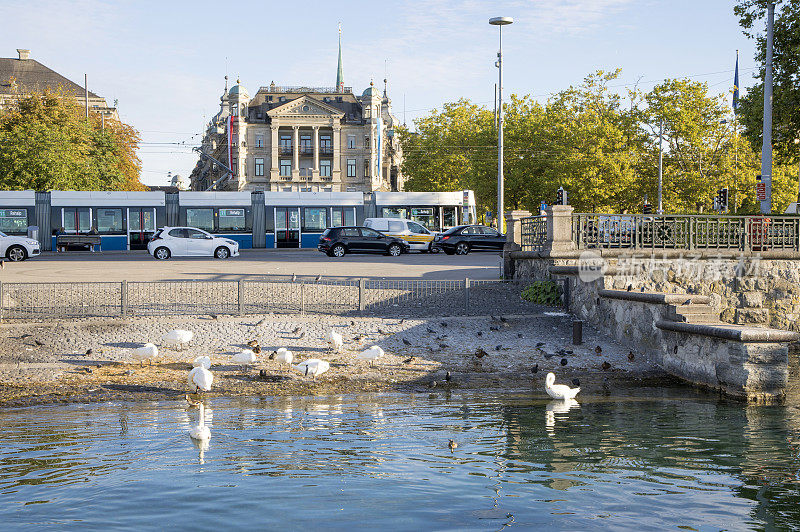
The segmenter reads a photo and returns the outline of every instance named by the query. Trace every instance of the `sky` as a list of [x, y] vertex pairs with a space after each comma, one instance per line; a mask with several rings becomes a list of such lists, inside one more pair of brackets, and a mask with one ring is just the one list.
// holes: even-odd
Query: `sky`
[[116, 98], [121, 119], [141, 132], [142, 182], [152, 185], [166, 185], [168, 172], [189, 176], [198, 158], [190, 149], [199, 142], [207, 122], [218, 110], [227, 72], [232, 85], [238, 77], [251, 96], [274, 80], [277, 85], [335, 86], [338, 24], [342, 25], [344, 83], [359, 94], [373, 81], [381, 89], [387, 76], [395, 116], [409, 123], [447, 102], [465, 98], [492, 108], [497, 72], [498, 28], [487, 23], [494, 16], [514, 17], [514, 23], [503, 28], [504, 94], [535, 95], [540, 99], [576, 84], [593, 71], [623, 69], [617, 90], [624, 91], [635, 84], [646, 90], [667, 77], [687, 77], [708, 83], [712, 92], [726, 93], [731, 89], [736, 49], [740, 54], [740, 81], [743, 89], [752, 84], [755, 71], [754, 43], [743, 35], [728, 0], [586, 0], [480, 1], [476, 0], [293, 2], [250, 1], [224, 2], [186, 1], [0, 0], [0, 57], [17, 57], [16, 48], [31, 49], [31, 57], [81, 85], [87, 73], [90, 90], [113, 102]]

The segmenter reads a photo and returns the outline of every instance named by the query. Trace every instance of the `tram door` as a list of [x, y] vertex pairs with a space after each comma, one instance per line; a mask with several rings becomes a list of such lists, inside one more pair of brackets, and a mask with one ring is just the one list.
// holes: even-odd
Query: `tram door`
[[134, 250], [146, 250], [149, 241], [155, 233], [156, 219], [154, 208], [128, 208], [128, 217], [129, 249]]
[[299, 208], [285, 208], [275, 207], [275, 240], [277, 248], [296, 248], [300, 247], [300, 215]]

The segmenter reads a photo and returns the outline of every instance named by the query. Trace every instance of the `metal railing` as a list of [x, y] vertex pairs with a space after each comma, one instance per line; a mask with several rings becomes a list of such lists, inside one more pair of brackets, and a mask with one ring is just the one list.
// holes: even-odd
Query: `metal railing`
[[572, 215], [572, 238], [579, 249], [604, 248], [710, 250], [733, 250], [755, 252], [776, 250], [800, 252], [800, 218], [783, 216], [719, 216], [697, 215], [614, 215], [583, 213], [577, 213]]
[[334, 94], [344, 95], [342, 94], [352, 93], [352, 87], [348, 86], [344, 86], [342, 91], [338, 91], [336, 87], [318, 87], [296, 86], [278, 86], [272, 85], [270, 86], [262, 86], [259, 88], [259, 92], [275, 93], [311, 93]]
[[522, 286], [516, 281], [488, 280], [384, 280], [344, 278], [327, 278], [275, 276], [257, 279], [232, 281], [192, 281], [102, 282], [0, 283], [0, 319], [31, 320], [95, 317], [153, 316], [226, 314], [235, 315], [276, 313], [358, 315], [376, 315], [433, 316], [525, 312], [535, 307], [521, 298]]
[[544, 248], [547, 238], [547, 216], [535, 216], [533, 217], [525, 218], [521, 221], [522, 237], [522, 241], [521, 246], [523, 251], [538, 251]]

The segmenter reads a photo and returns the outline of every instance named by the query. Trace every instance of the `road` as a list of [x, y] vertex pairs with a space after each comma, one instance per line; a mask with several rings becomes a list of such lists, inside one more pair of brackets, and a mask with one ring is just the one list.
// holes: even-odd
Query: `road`
[[243, 250], [240, 257], [221, 260], [210, 258], [175, 258], [159, 262], [143, 252], [92, 254], [81, 252], [62, 254], [46, 253], [41, 256], [18, 263], [6, 262], [0, 274], [0, 281], [10, 282], [96, 281], [207, 280], [225, 280], [256, 279], [265, 275], [282, 275], [348, 277], [360, 277], [380, 279], [406, 279], [410, 278], [435, 280], [450, 279], [497, 279], [500, 273], [501, 257], [495, 252], [473, 253], [463, 256], [411, 253], [395, 258], [382, 255], [348, 255], [339, 259], [330, 258], [315, 250]]

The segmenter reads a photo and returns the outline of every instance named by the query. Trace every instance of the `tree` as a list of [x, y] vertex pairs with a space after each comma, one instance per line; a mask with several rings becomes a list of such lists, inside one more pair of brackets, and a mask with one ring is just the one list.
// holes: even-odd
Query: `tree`
[[33, 189], [38, 190], [145, 190], [139, 179], [141, 164], [136, 152], [140, 136], [133, 128], [116, 120], [105, 120], [104, 126], [99, 115], [91, 113], [87, 121], [82, 109], [70, 95], [47, 91], [22, 96], [12, 101], [8, 107], [0, 111], [0, 187], [7, 190]]

